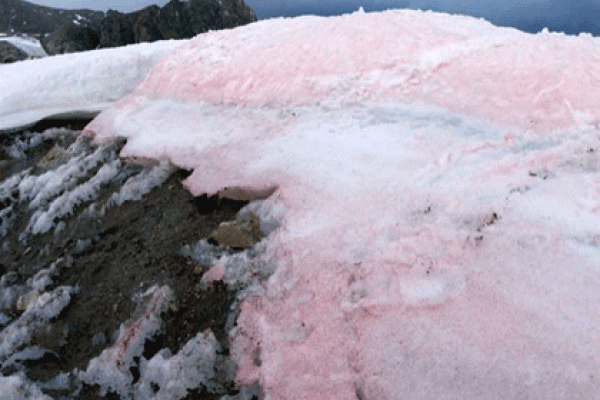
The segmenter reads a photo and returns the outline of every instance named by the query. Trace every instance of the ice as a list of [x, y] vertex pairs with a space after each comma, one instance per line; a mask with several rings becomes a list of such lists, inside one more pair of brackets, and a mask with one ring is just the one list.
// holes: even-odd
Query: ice
[[141, 173], [131, 177], [123, 184], [118, 193], [114, 193], [107, 202], [107, 206], [109, 207], [121, 205], [127, 201], [136, 201], [141, 200], [142, 196], [148, 193], [154, 188], [162, 185], [173, 172], [174, 168], [165, 162], [161, 164], [142, 171]]
[[[570, 36], [546, 32], [532, 35], [467, 17], [405, 10], [345, 15], [333, 18], [307, 17], [268, 20], [230, 30], [197, 36], [160, 61], [136, 90], [96, 117], [84, 132], [98, 143], [118, 137], [127, 138], [121, 157], [160, 160], [193, 171], [185, 183], [193, 194], [245, 193], [250, 201], [263, 192], [280, 215], [270, 227], [268, 236], [254, 249], [260, 251], [254, 265], [245, 253], [200, 255], [212, 264], [204, 280], [221, 279], [234, 288], [247, 288], [236, 328], [231, 325], [232, 353], [238, 365], [237, 380], [243, 386], [261, 385], [266, 399], [499, 398], [598, 397], [600, 386], [593, 377], [600, 365], [590, 354], [598, 353], [600, 282], [598, 235], [598, 146], [600, 42], [589, 35]], [[202, 254], [205, 243], [187, 252]]]
[[136, 390], [134, 398], [139, 399], [175, 400], [185, 397], [189, 389], [201, 387], [206, 387], [209, 393], [221, 393], [225, 391], [222, 385], [217, 380], [215, 367], [217, 363], [223, 363], [223, 357], [216, 356], [220, 346], [211, 331], [207, 330], [199, 333], [193, 338], [175, 355], [171, 355], [168, 349], [161, 350], [149, 360], [141, 365], [140, 372], [141, 376], [140, 380], [136, 385]]
[[93, 177], [84, 184], [78, 186], [71, 191], [57, 198], [49, 205], [48, 210], [34, 214], [26, 230], [34, 234], [44, 233], [50, 230], [55, 224], [54, 222], [56, 218], [61, 218], [66, 215], [72, 213], [74, 208], [80, 204], [87, 201], [95, 200], [99, 192], [99, 189], [113, 180], [115, 176], [119, 173], [120, 161], [117, 160], [103, 165]]
[[31, 336], [37, 331], [45, 328], [52, 318], [56, 317], [70, 302], [73, 295], [77, 290], [72, 287], [59, 287], [51, 291], [43, 294], [28, 306], [26, 311], [13, 323], [0, 332], [0, 362], [4, 363], [9, 356], [20, 346], [27, 343]]

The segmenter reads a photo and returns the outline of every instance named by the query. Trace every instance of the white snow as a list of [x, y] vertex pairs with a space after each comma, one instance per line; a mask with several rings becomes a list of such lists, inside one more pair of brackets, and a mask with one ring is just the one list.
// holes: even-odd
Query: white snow
[[0, 400], [51, 400], [51, 397], [43, 394], [38, 387], [33, 384], [22, 374], [17, 374], [9, 376], [0, 376], [0, 386], [2, 390], [0, 393]]
[[[379, 13], [356, 13], [333, 18], [307, 17], [267, 20], [230, 30], [210, 32], [184, 42], [142, 79], [152, 63], [148, 61], [165, 43], [54, 58], [47, 69], [32, 67], [26, 72], [0, 67], [0, 89], [14, 100], [0, 100], [3, 129], [29, 123], [54, 108], [66, 113], [94, 107], [97, 111], [130, 92], [96, 118], [85, 130], [99, 142], [126, 137], [123, 158], [153, 159], [194, 170], [186, 182], [193, 194], [233, 194], [253, 200], [277, 187], [269, 199], [251, 204], [271, 223], [271, 233], [260, 245], [260, 263], [243, 255], [221, 257], [213, 261], [214, 274], [233, 287], [258, 276], [264, 267], [274, 274], [242, 302], [237, 326], [230, 331], [239, 384], [251, 387], [260, 383], [267, 399], [520, 398], [599, 398], [600, 288], [600, 108], [600, 41], [588, 35], [527, 34], [468, 17], [404, 10]], [[138, 320], [125, 327], [118, 342], [90, 364], [82, 378], [134, 397], [128, 368], [139, 351], [138, 344], [123, 348], [139, 329], [153, 331], [158, 325], [147, 310], [148, 327]], [[143, 394], [161, 364], [181, 368], [180, 359], [162, 352], [141, 365], [148, 373], [138, 388]], [[73, 85], [70, 97], [62, 92], [64, 78], [85, 73], [86, 85]], [[144, 67], [126, 79], [120, 78], [145, 51]], [[139, 87], [115, 90], [118, 85], [138, 79]], [[18, 90], [5, 83], [14, 77], [26, 86]], [[41, 93], [40, 101], [25, 97], [36, 89]], [[159, 310], [168, 300], [156, 297]], [[212, 347], [210, 338], [198, 346]]]
[[43, 57], [47, 56], [47, 54], [37, 39], [29, 37], [13, 36], [0, 36], [0, 40], [6, 41], [10, 43], [19, 48], [25, 52], [31, 57]]
[[0, 65], [0, 132], [26, 128], [47, 117], [67, 118], [93, 116], [134, 89], [158, 60], [184, 41], [169, 40], [148, 44], [139, 44], [118, 48], [56, 56], [16, 63]]

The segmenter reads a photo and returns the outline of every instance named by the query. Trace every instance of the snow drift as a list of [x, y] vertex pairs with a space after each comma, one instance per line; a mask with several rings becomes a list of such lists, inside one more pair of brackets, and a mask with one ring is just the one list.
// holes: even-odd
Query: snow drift
[[257, 296], [247, 298], [232, 336], [240, 383], [250, 386], [259, 382], [270, 399], [515, 398], [596, 398], [600, 393], [598, 378], [600, 265], [599, 82], [600, 41], [585, 34], [575, 37], [543, 32], [534, 36], [472, 18], [408, 10], [366, 14], [360, 12], [333, 18], [307, 17], [262, 21], [248, 26], [197, 36], [160, 61], [136, 91], [99, 115], [85, 130], [99, 142], [119, 136], [129, 140], [120, 156], [152, 158], [195, 170], [186, 182], [193, 193], [244, 193], [253, 200], [277, 187], [271, 198], [286, 211], [281, 226], [268, 237], [264, 258], [277, 269]]
[[24, 62], [0, 65], [0, 74], [0, 133], [24, 129], [45, 118], [90, 118], [133, 90], [147, 74], [157, 61], [181, 42], [173, 40], [133, 45], [114, 49], [102, 49], [91, 52], [63, 55]]

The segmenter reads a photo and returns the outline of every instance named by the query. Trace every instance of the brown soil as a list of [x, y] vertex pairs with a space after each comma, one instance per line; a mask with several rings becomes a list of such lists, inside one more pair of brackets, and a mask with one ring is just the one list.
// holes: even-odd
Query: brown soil
[[[229, 351], [229, 345], [224, 328], [235, 293], [228, 291], [222, 282], [217, 282], [205, 290], [200, 289], [199, 281], [208, 268], [180, 255], [177, 251], [185, 244], [193, 245], [210, 234], [221, 222], [234, 219], [237, 211], [247, 203], [193, 196], [180, 183], [190, 173], [179, 169], [160, 187], [147, 194], [141, 201], [127, 202], [120, 206], [108, 209], [104, 217], [91, 219], [76, 214], [66, 221], [68, 227], [57, 236], [53, 233], [37, 236], [25, 246], [18, 241], [18, 235], [28, 220], [28, 210], [23, 206], [19, 226], [3, 240], [9, 242], [10, 252], [4, 252], [0, 274], [15, 270], [22, 282], [60, 258], [59, 274], [54, 281], [56, 285], [80, 286], [79, 292], [71, 303], [51, 325], [50, 330], [36, 333], [31, 343], [54, 352], [58, 357], [46, 357], [28, 366], [27, 376], [34, 381], [42, 381], [75, 368], [85, 370], [90, 359], [97, 356], [114, 341], [114, 334], [122, 323], [131, 318], [136, 306], [131, 296], [156, 284], [167, 284], [174, 292], [176, 301], [164, 318], [164, 330], [151, 342], [146, 343], [144, 356], [149, 358], [162, 348], [167, 346], [174, 353], [199, 332], [210, 328], [221, 345], [226, 356]], [[23, 161], [5, 162], [0, 172], [2, 179], [24, 167]], [[188, 394], [188, 399], [215, 399], [221, 397], [209, 394], [200, 388]], [[86, 387], [80, 395], [82, 399], [100, 399], [97, 388]], [[54, 143], [45, 143], [28, 161], [30, 165], [52, 147]], [[105, 200], [116, 188], [103, 188], [102, 196]], [[226, 386], [235, 394], [233, 382], [225, 382]], [[93, 338], [107, 338], [96, 343], [92, 345]], [[115, 394], [105, 398], [119, 398]]]

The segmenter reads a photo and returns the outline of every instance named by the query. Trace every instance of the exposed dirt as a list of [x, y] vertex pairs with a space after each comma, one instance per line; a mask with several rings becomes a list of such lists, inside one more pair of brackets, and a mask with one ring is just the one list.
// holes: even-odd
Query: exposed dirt
[[[201, 289], [200, 280], [207, 267], [180, 255], [177, 251], [185, 244], [191, 245], [208, 236], [221, 222], [234, 219], [237, 211], [247, 203], [193, 196], [180, 183], [190, 172], [178, 169], [163, 185], [153, 190], [140, 201], [127, 202], [120, 206], [108, 209], [102, 218], [83, 217], [79, 212], [87, 206], [79, 207], [75, 215], [68, 218], [66, 229], [56, 235], [52, 232], [37, 236], [27, 244], [19, 243], [18, 235], [28, 221], [30, 211], [22, 206], [17, 227], [4, 240], [4, 250], [0, 270], [0, 275], [11, 271], [16, 272], [19, 280], [24, 282], [36, 272], [58, 259], [59, 275], [53, 281], [58, 285], [78, 286], [80, 290], [75, 299], [52, 323], [50, 329], [35, 334], [31, 343], [53, 352], [28, 366], [27, 376], [34, 381], [43, 381], [63, 372], [86, 369], [88, 362], [99, 354], [115, 340], [114, 334], [122, 323], [131, 318], [136, 309], [132, 296], [154, 285], [166, 284], [173, 290], [176, 299], [164, 317], [164, 329], [152, 343], [146, 343], [144, 356], [148, 359], [163, 347], [169, 347], [174, 354], [190, 339], [199, 332], [210, 327], [226, 355], [230, 350], [224, 328], [235, 293], [228, 291], [222, 282], [213, 283], [208, 289]], [[28, 166], [33, 165], [53, 147], [55, 143], [49, 142], [42, 145], [25, 160], [11, 160], [6, 156], [0, 169], [0, 181]], [[188, 399], [219, 399], [200, 388], [189, 393]], [[100, 399], [97, 387], [86, 387], [80, 395], [82, 399]], [[101, 198], [106, 199], [116, 188], [102, 188]], [[234, 394], [233, 383], [225, 382]], [[106, 398], [118, 398], [117, 394], [109, 394]], [[57, 396], [66, 394], [57, 392], [49, 395]], [[126, 168], [142, 168], [134, 165]]]

